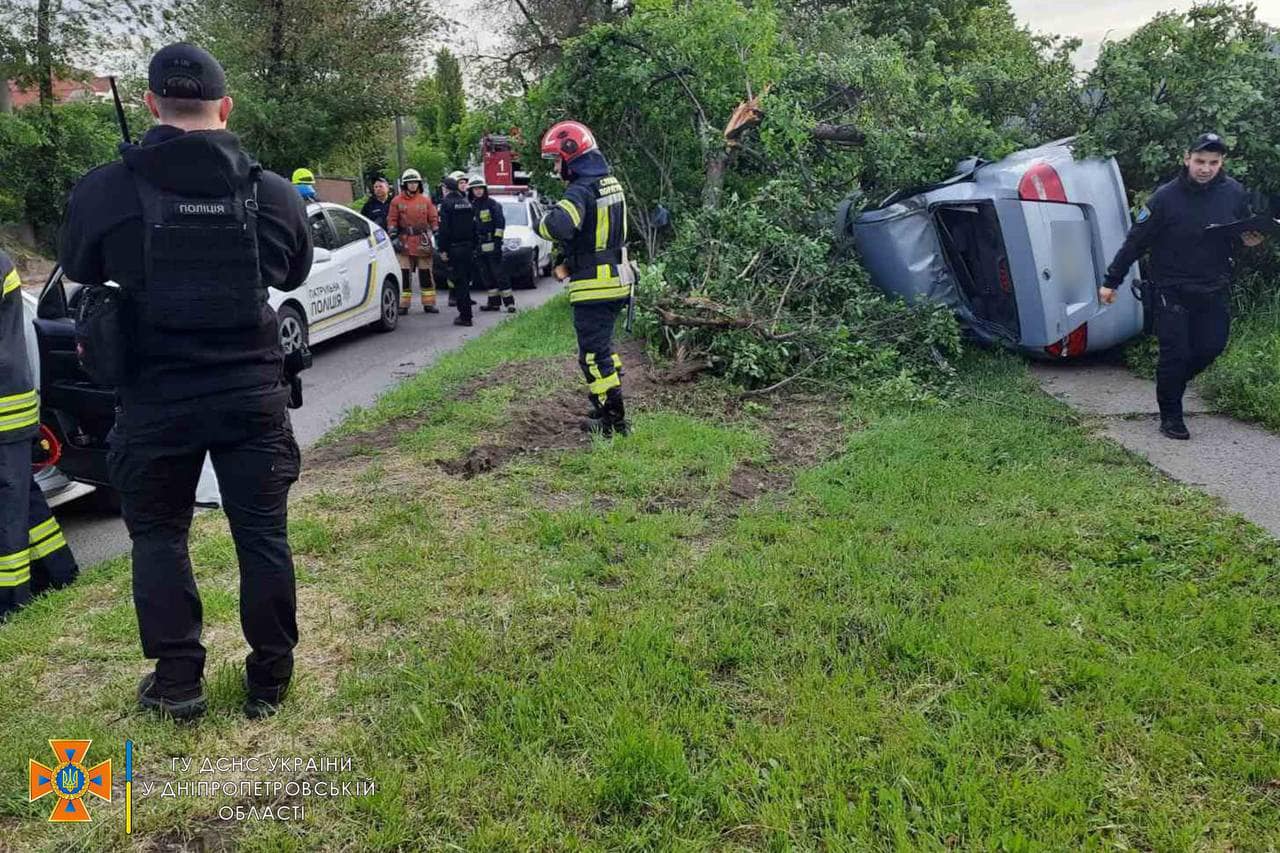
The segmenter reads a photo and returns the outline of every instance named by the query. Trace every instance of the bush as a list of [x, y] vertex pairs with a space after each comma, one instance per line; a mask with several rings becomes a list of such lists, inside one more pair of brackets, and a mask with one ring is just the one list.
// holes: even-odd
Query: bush
[[0, 222], [30, 222], [45, 243], [51, 245], [65, 209], [67, 198], [76, 181], [90, 169], [116, 158], [120, 138], [111, 106], [107, 104], [73, 103], [59, 106], [47, 113], [34, 106], [9, 115], [0, 115]]
[[1240, 418], [1258, 422], [1274, 430], [1280, 430], [1280, 297], [1276, 297], [1267, 305], [1255, 305], [1252, 312], [1236, 321], [1228, 350], [1205, 375], [1202, 383], [1205, 394], [1220, 409]]
[[906, 397], [923, 397], [940, 388], [951, 376], [948, 360], [960, 351], [957, 323], [946, 310], [936, 306], [914, 307], [886, 298], [869, 286], [864, 269], [852, 258], [841, 255], [825, 229], [796, 227], [798, 223], [811, 223], [817, 212], [798, 181], [781, 179], [768, 183], [757, 196], [744, 201], [733, 197], [723, 208], [702, 211], [688, 218], [663, 256], [662, 266], [643, 279], [638, 294], [643, 309], [640, 329], [673, 355], [703, 357], [730, 379], [753, 389], [784, 382], [827, 387], [857, 385], [873, 389], [892, 384]]

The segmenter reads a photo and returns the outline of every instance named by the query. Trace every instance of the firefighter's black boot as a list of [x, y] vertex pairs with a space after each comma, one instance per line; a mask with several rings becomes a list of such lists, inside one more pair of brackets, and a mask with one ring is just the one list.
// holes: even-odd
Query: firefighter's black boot
[[599, 407], [599, 415], [586, 420], [583, 425], [585, 431], [596, 433], [606, 436], [621, 435], [625, 436], [630, 434], [630, 426], [625, 417], [625, 409], [621, 388], [612, 388], [607, 393], [605, 403]]
[[402, 284], [398, 314], [407, 316], [412, 298], [411, 271], [402, 268]]
[[500, 310], [501, 304], [500, 297], [496, 295], [489, 295], [485, 305], [480, 306], [479, 310], [487, 312], [494, 312]]

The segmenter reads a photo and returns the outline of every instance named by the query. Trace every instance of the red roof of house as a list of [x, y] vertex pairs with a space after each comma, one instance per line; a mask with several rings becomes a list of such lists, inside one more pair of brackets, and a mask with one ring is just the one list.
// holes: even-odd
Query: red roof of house
[[[107, 77], [93, 77], [87, 81], [59, 79], [54, 80], [54, 94], [55, 102], [60, 103], [77, 100], [85, 100], [109, 93], [110, 85]], [[33, 86], [28, 88], [21, 87], [14, 80], [7, 81], [12, 105], [15, 109], [40, 102], [38, 87]]]

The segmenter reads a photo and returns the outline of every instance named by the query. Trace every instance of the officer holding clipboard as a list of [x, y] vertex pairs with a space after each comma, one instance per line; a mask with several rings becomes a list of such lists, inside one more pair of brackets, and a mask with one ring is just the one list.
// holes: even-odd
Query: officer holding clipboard
[[1279, 229], [1270, 216], [1253, 216], [1246, 189], [1222, 170], [1228, 149], [1219, 134], [1205, 132], [1195, 140], [1184, 155], [1184, 167], [1178, 177], [1158, 188], [1137, 216], [1129, 235], [1108, 269], [1098, 293], [1101, 302], [1109, 305], [1126, 273], [1139, 258], [1149, 253], [1148, 287], [1152, 287], [1159, 352], [1157, 387], [1161, 434], [1182, 441], [1191, 438], [1183, 417], [1182, 399], [1188, 382], [1212, 364], [1225, 348], [1229, 337], [1232, 258], [1237, 245], [1256, 246]]

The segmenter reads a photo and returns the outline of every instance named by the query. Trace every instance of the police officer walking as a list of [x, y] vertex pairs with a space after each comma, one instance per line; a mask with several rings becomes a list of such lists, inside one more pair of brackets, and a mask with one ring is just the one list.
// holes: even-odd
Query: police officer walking
[[[1138, 215], [1126, 240], [1107, 271], [1098, 295], [1105, 305], [1114, 301], [1115, 291], [1132, 265], [1150, 251], [1149, 274], [1159, 351], [1157, 386], [1161, 433], [1172, 439], [1185, 440], [1191, 438], [1183, 417], [1183, 396], [1188, 382], [1212, 364], [1227, 345], [1230, 323], [1230, 287], [1235, 237], [1204, 231], [1208, 225], [1231, 223], [1251, 215], [1248, 191], [1222, 170], [1228, 147], [1215, 132], [1199, 135], [1184, 156], [1184, 167], [1179, 176], [1158, 188]], [[1245, 246], [1256, 246], [1264, 240], [1262, 233], [1248, 232], [1240, 237]]]
[[441, 256], [448, 264], [452, 298], [458, 308], [458, 317], [452, 322], [459, 326], [473, 326], [472, 304], [470, 290], [474, 276], [474, 259], [476, 239], [475, 219], [473, 207], [460, 187], [459, 180], [451, 175], [445, 179], [446, 194], [440, 209], [440, 225], [437, 241]]
[[359, 212], [385, 230], [387, 229], [389, 212], [392, 198], [390, 192], [390, 185], [388, 179], [382, 175], [378, 175], [372, 185], [372, 193]]
[[558, 243], [563, 262], [556, 267], [567, 272], [569, 295], [579, 347], [579, 362], [587, 382], [593, 414], [584, 424], [584, 429], [606, 435], [629, 433], [621, 385], [621, 358], [613, 351], [612, 338], [617, 318], [632, 294], [625, 251], [627, 230], [625, 197], [620, 183], [615, 179], [590, 130], [579, 122], [565, 121], [550, 127], [540, 144], [543, 157], [551, 160], [556, 174], [568, 184], [563, 198], [542, 217], [537, 229], [544, 238]]
[[502, 260], [505, 219], [502, 205], [489, 195], [485, 179], [479, 174], [469, 180], [469, 192], [475, 213], [477, 251], [475, 257], [476, 280], [487, 289], [487, 304], [480, 306], [481, 311], [491, 312], [500, 310], [504, 305], [508, 313], [515, 313], [516, 309], [513, 291], [502, 270]]
[[19, 277], [10, 258], [0, 250], [0, 620], [6, 617], [46, 588], [65, 586], [73, 581], [79, 569], [60, 529], [32, 475], [32, 443], [39, 430], [39, 404], [35, 377], [27, 355], [24, 315]]
[[138, 145], [121, 146], [122, 159], [89, 172], [72, 191], [59, 259], [69, 278], [93, 286], [112, 279], [123, 287], [130, 327], [123, 349], [130, 371], [117, 388], [120, 403], [110, 440], [109, 469], [133, 544], [133, 594], [144, 654], [157, 662], [138, 687], [139, 705], [183, 719], [204, 713], [202, 608], [187, 547], [197, 482], [206, 451], [212, 455], [239, 563], [241, 624], [251, 650], [246, 661], [246, 715], [255, 719], [275, 712], [291, 681], [297, 635], [294, 567], [286, 530], [288, 492], [299, 473], [300, 456], [287, 411], [289, 398], [276, 315], [267, 303], [267, 287], [293, 291], [305, 281], [312, 262], [312, 244], [302, 199], [287, 180], [260, 167], [225, 128], [234, 102], [226, 96], [224, 70], [208, 52], [183, 42], [162, 48], [150, 61], [145, 102], [157, 122]]

